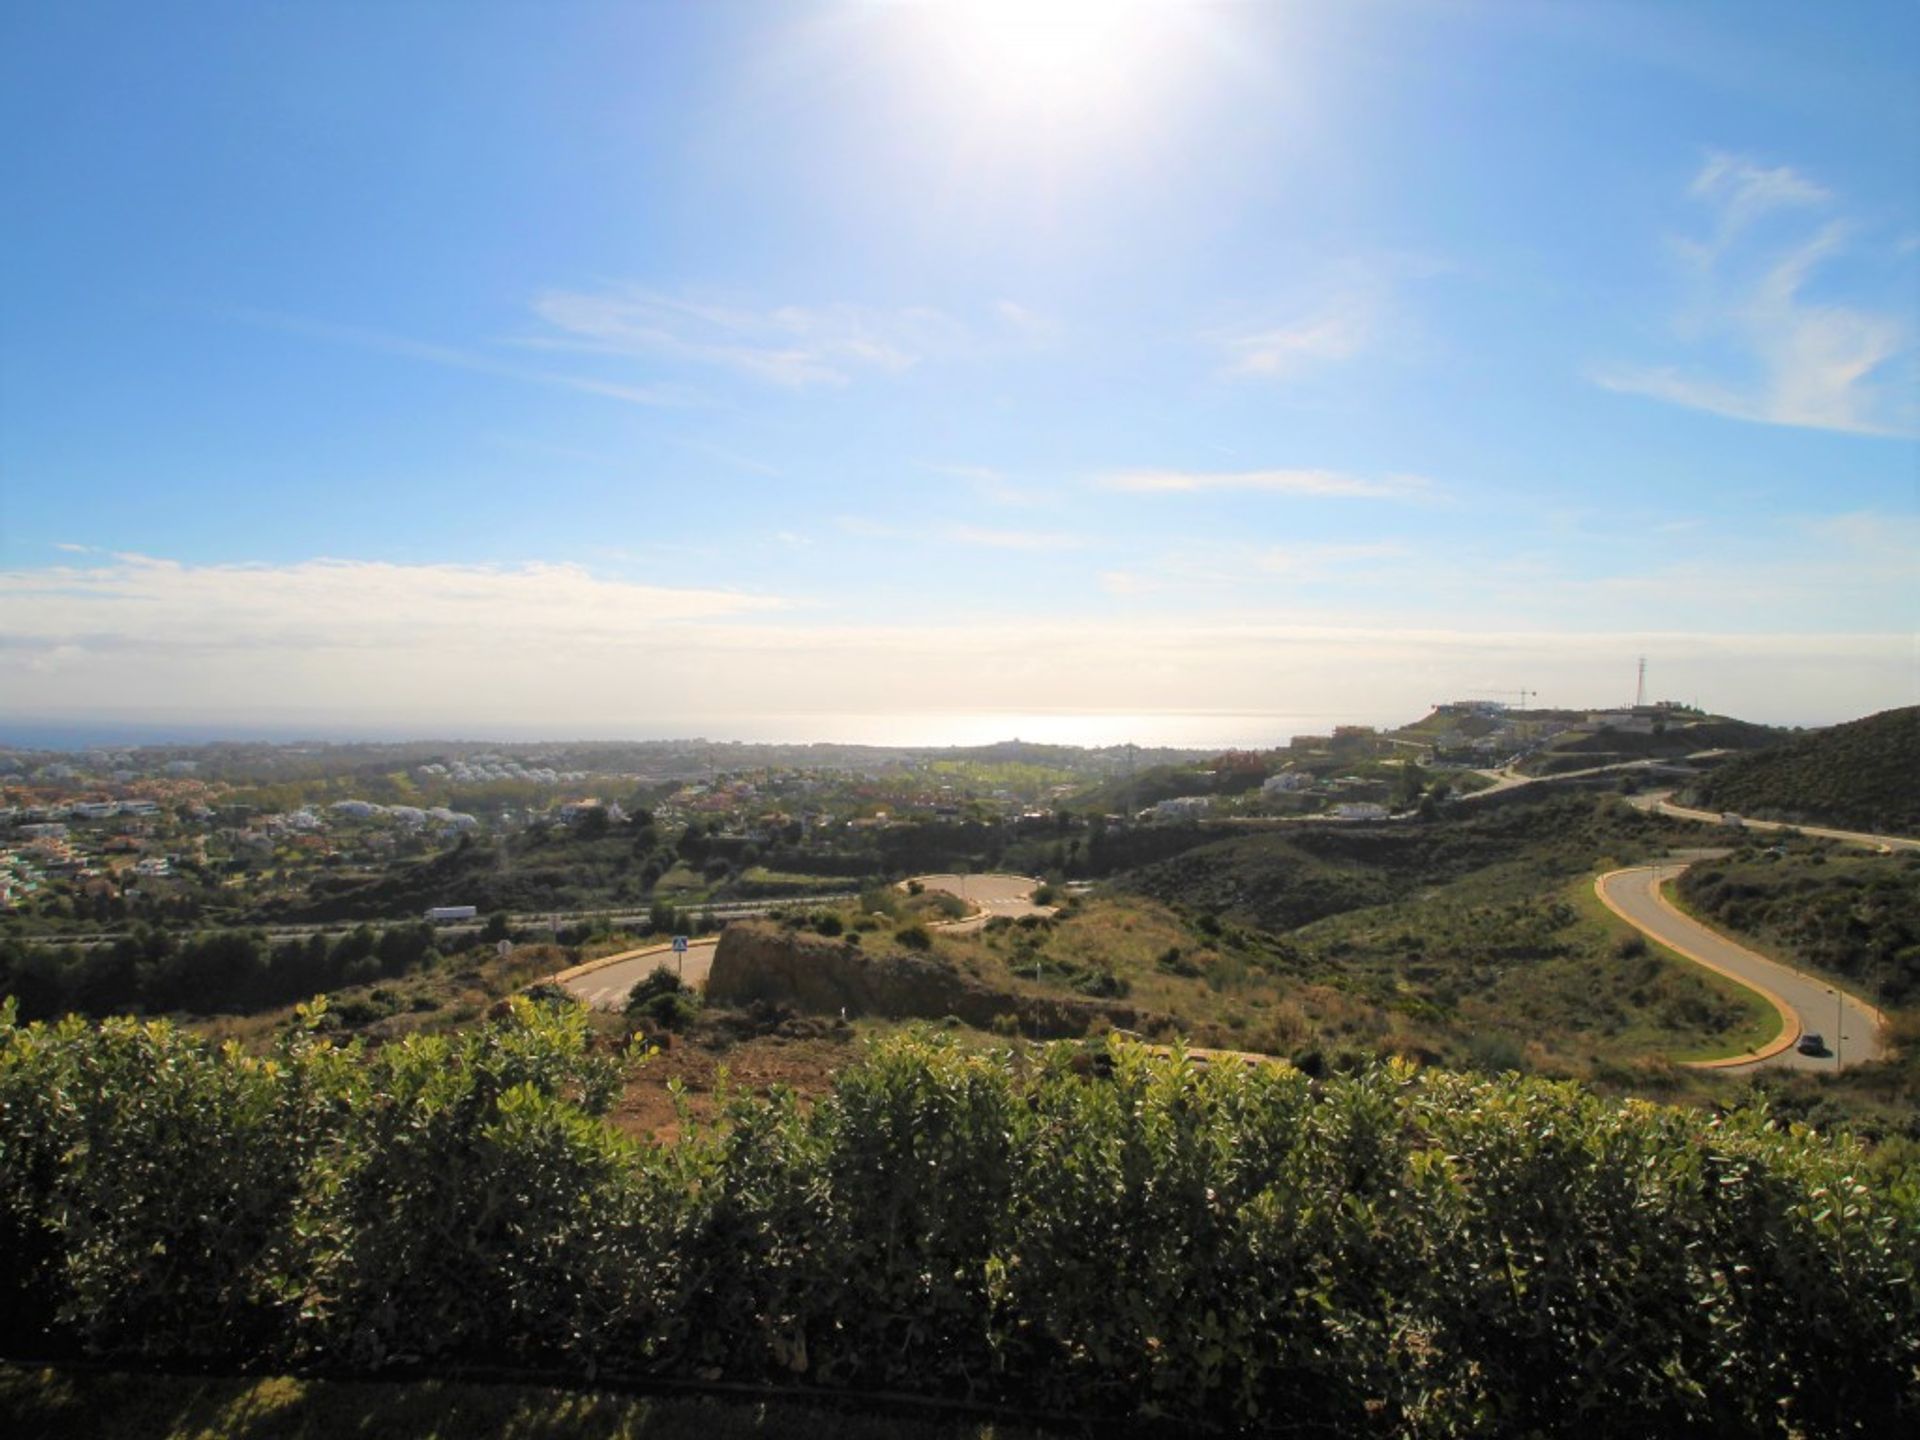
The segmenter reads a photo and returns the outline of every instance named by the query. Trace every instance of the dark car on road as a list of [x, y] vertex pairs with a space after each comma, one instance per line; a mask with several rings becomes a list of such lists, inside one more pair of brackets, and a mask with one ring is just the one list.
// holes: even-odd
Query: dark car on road
[[1816, 1032], [1806, 1032], [1800, 1039], [1797, 1046], [1798, 1051], [1803, 1054], [1818, 1056], [1828, 1054], [1822, 1035]]

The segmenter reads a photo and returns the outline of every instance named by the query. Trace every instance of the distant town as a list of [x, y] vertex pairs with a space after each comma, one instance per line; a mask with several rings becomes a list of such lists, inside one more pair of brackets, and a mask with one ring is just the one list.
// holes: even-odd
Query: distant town
[[[1266, 749], [1208, 752], [1116, 746], [1093, 749], [1012, 742], [962, 749], [752, 745], [702, 741], [514, 745], [475, 743], [239, 744], [97, 748], [76, 753], [0, 747], [0, 915], [11, 928], [114, 926], [127, 921], [229, 921], [314, 912], [315, 894], [338, 894], [458, 846], [494, 845], [504, 867], [528, 837], [644, 824], [652, 852], [604, 898], [622, 904], [666, 897], [687, 905], [807, 893], [884, 863], [886, 830], [961, 825], [1054, 842], [1041, 856], [1069, 874], [1086, 848], [1086, 832], [1208, 821], [1381, 821], [1542, 777], [1651, 773], [1672, 784], [1782, 733], [1669, 702], [1601, 710], [1523, 708], [1487, 698], [1437, 702], [1426, 717], [1396, 730], [1346, 724]], [[427, 897], [438, 906], [472, 903], [459, 894]]]

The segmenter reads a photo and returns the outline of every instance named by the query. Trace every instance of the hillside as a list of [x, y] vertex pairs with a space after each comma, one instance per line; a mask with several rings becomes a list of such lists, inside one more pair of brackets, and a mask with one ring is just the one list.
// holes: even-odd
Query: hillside
[[[1171, 960], [1109, 964], [1137, 1004], [1183, 1017], [1204, 1042], [1298, 1054], [1316, 1047], [1368, 1046], [1482, 1068], [1530, 1067], [1543, 1072], [1622, 1080], [1650, 1055], [1693, 1059], [1736, 1054], [1764, 1038], [1768, 1018], [1752, 996], [1674, 958], [1639, 947], [1592, 900], [1590, 874], [1656, 853], [1686, 833], [1605, 796], [1559, 794], [1463, 813], [1434, 825], [1311, 827], [1215, 842], [1129, 872], [1113, 885], [1135, 909], [1125, 926], [1103, 924], [1104, 949], [1117, 957], [1128, 942], [1180, 943]], [[1061, 951], [1068, 935], [1099, 920], [1092, 914], [1060, 925], [1046, 956], [1050, 972], [1071, 978], [1089, 972], [1089, 958]], [[1162, 938], [1141, 896], [1190, 919], [1191, 934]], [[1184, 994], [1160, 969], [1195, 977]]]
[[1478, 869], [1527, 856], [1535, 860], [1543, 873], [1572, 875], [1586, 870], [1601, 857], [1630, 860], [1684, 831], [1612, 801], [1580, 795], [1542, 793], [1505, 806], [1461, 812], [1430, 825], [1303, 826], [1213, 842], [1129, 872], [1118, 882], [1123, 889], [1225, 915], [1273, 931], [1284, 931], [1330, 915], [1400, 898], [1423, 888], [1456, 880]]
[[1725, 717], [1704, 717], [1656, 722], [1656, 728], [1648, 733], [1606, 727], [1594, 728], [1584, 725], [1561, 733], [1520, 762], [1517, 769], [1530, 775], [1547, 775], [1639, 760], [1681, 761], [1705, 751], [1757, 752], [1776, 746], [1790, 738], [1793, 732]]
[[1728, 858], [1693, 866], [1679, 879], [1679, 891], [1686, 903], [1713, 926], [1743, 934], [1762, 946], [1806, 966], [1843, 976], [1885, 1006], [1904, 1006], [1920, 1000], [1920, 857], [1909, 855], [1879, 856], [1803, 841], [1793, 846], [1743, 850]]
[[1689, 799], [1705, 808], [1761, 817], [1898, 834], [1920, 834], [1920, 706], [1892, 710], [1811, 734], [1761, 753], [1737, 758], [1690, 787]]

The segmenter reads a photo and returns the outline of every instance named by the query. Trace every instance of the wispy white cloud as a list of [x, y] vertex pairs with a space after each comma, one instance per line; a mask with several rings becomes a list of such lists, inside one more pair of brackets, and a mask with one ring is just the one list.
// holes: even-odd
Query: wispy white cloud
[[695, 622], [784, 607], [778, 598], [721, 589], [675, 588], [598, 578], [576, 564], [412, 565], [321, 558], [289, 565], [194, 565], [136, 554], [119, 554], [95, 564], [0, 572], [0, 649], [43, 648], [54, 643], [113, 651], [149, 647], [160, 652], [242, 650], [281, 645], [296, 653], [329, 648], [362, 649], [443, 646], [471, 657], [533, 641], [570, 646], [619, 643], [662, 623]]
[[1058, 338], [1060, 327], [1054, 319], [1018, 302], [1008, 299], [993, 301], [992, 312], [1002, 326], [1016, 338], [1031, 343], [1048, 343]]
[[1866, 434], [1912, 434], [1917, 416], [1909, 326], [1901, 311], [1821, 299], [1810, 294], [1817, 272], [1847, 255], [1853, 228], [1843, 219], [1829, 219], [1788, 239], [1770, 228], [1762, 238], [1758, 221], [1769, 214], [1824, 209], [1833, 203], [1827, 191], [1792, 169], [1763, 167], [1739, 157], [1716, 153], [1692, 183], [1692, 195], [1710, 208], [1710, 234], [1679, 247], [1693, 268], [1698, 296], [1681, 314], [1676, 330], [1688, 357], [1681, 363], [1602, 367], [1591, 377], [1601, 386], [1745, 421]]
[[563, 388], [646, 407], [682, 407], [697, 403], [691, 391], [678, 384], [627, 384], [590, 376], [532, 368], [503, 361], [479, 351], [416, 340], [373, 329], [342, 325], [268, 311], [243, 310], [232, 313], [243, 323], [432, 364], [547, 387]]
[[1284, 469], [1213, 471], [1147, 469], [1110, 472], [1094, 477], [1093, 485], [1104, 490], [1137, 494], [1187, 494], [1217, 492], [1245, 492], [1312, 497], [1403, 498], [1431, 495], [1430, 483], [1418, 476], [1365, 477], [1324, 469]]
[[1213, 336], [1226, 358], [1224, 373], [1230, 377], [1288, 381], [1325, 365], [1351, 360], [1369, 346], [1377, 328], [1381, 305], [1379, 296], [1366, 292], [1342, 293], [1278, 324]]
[[1069, 533], [983, 527], [972, 524], [934, 518], [908, 527], [876, 521], [862, 516], [844, 515], [836, 518], [835, 524], [843, 533], [857, 538], [921, 542], [933, 545], [953, 545], [1019, 551], [1060, 551], [1084, 548], [1087, 543], [1086, 537]]
[[992, 504], [1012, 508], [1027, 508], [1051, 505], [1058, 502], [1058, 494], [1048, 487], [1019, 482], [1002, 470], [986, 466], [923, 462], [920, 468], [932, 473], [965, 482], [977, 497]]
[[848, 384], [858, 372], [904, 372], [927, 356], [953, 349], [966, 336], [963, 324], [926, 306], [886, 310], [847, 304], [762, 308], [676, 296], [633, 285], [613, 285], [594, 290], [550, 290], [537, 296], [532, 309], [547, 328], [521, 342], [531, 347], [692, 363], [722, 368], [788, 388]]
[[1806, 532], [1815, 542], [1836, 552], [1845, 568], [1854, 575], [1887, 580], [1903, 586], [1909, 601], [1920, 600], [1920, 515], [1865, 510], [1820, 517], [1806, 523]]
[[1451, 267], [1437, 257], [1403, 253], [1351, 257], [1308, 277], [1302, 287], [1278, 302], [1246, 306], [1250, 319], [1216, 326], [1203, 333], [1200, 340], [1221, 355], [1221, 376], [1233, 380], [1291, 382], [1387, 349], [1400, 356], [1419, 348], [1417, 330], [1406, 297], [1409, 285], [1444, 274]]
[[259, 723], [471, 734], [538, 731], [548, 735], [731, 734], [827, 739], [885, 730], [951, 738], [959, 710], [1093, 717], [1149, 738], [1181, 697], [1205, 697], [1195, 742], [1287, 737], [1276, 694], [1311, 695], [1313, 712], [1381, 722], [1412, 718], [1437, 694], [1524, 682], [1562, 704], [1607, 700], [1609, 676], [1626, 683], [1634, 655], [1650, 654], [1676, 695], [1763, 719], [1821, 722], [1910, 700], [1911, 636], [1905, 632], [1800, 634], [1503, 624], [1320, 624], [1240, 612], [1101, 619], [1022, 616], [1019, 645], [1008, 645], [1005, 617], [828, 625], [768, 612], [777, 601], [725, 591], [679, 591], [597, 578], [570, 566], [398, 566], [315, 560], [295, 565], [195, 566], [134, 557], [96, 566], [0, 572], [0, 689], [7, 717], [128, 714], [226, 723], [237, 731]]
[[679, 444], [686, 449], [709, 457], [731, 467], [745, 472], [780, 478], [784, 473], [779, 467], [738, 453], [728, 448], [702, 441], [690, 440], [680, 440]]
[[[629, 583], [567, 565], [449, 566], [315, 560], [289, 565], [194, 565], [127, 555], [91, 564], [0, 572], [0, 691], [7, 716], [129, 713], [249, 725], [268, 715], [284, 724], [487, 733], [508, 725], [551, 735], [745, 733], [844, 737], [878, 717], [951, 717], [957, 708], [1115, 717], [1152, 716], [1194, 695], [1214, 714], [1269, 718], [1278, 692], [1312, 696], [1311, 709], [1360, 720], [1408, 719], [1436, 694], [1527, 682], [1564, 704], [1592, 704], [1640, 653], [1653, 655], [1676, 695], [1763, 719], [1827, 721], [1912, 700], [1912, 632], [1897, 615], [1882, 627], [1799, 634], [1787, 628], [1590, 626], [1602, 589], [1543, 596], [1552, 577], [1516, 588], [1529, 602], [1411, 630], [1402, 619], [1316, 624], [1291, 603], [1254, 608], [1235, 592], [1232, 609], [1130, 616], [1020, 615], [1020, 644], [1008, 645], [1006, 615], [813, 624], [775, 597]], [[1836, 546], [1873, 543], [1877, 516], [1821, 520]], [[1605, 582], [1634, 588], [1643, 614], [1658, 615], [1673, 596], [1655, 574]], [[1104, 577], [1110, 591], [1156, 580], [1124, 569]]]
[[1083, 548], [1087, 542], [1084, 537], [1066, 533], [980, 527], [966, 524], [955, 524], [944, 527], [938, 532], [941, 539], [950, 543], [990, 548], [1025, 551], [1061, 551]]
[[1318, 578], [1333, 574], [1374, 569], [1373, 562], [1405, 559], [1412, 554], [1408, 545], [1398, 541], [1371, 542], [1311, 542], [1268, 546], [1260, 555], [1259, 564], [1266, 571], [1300, 580]]
[[1823, 206], [1832, 199], [1830, 192], [1788, 166], [1764, 167], [1745, 157], [1714, 150], [1688, 189], [1691, 196], [1717, 209], [1716, 248], [1723, 248], [1763, 215], [1775, 210]]
[[1398, 539], [1352, 541], [1300, 540], [1269, 544], [1242, 541], [1188, 540], [1175, 543], [1147, 562], [1102, 572], [1098, 579], [1103, 591], [1118, 598], [1152, 594], [1193, 598], [1233, 596], [1247, 603], [1297, 596], [1303, 587], [1352, 584], [1355, 595], [1378, 599], [1383, 571], [1413, 568], [1423, 575], [1437, 560]]

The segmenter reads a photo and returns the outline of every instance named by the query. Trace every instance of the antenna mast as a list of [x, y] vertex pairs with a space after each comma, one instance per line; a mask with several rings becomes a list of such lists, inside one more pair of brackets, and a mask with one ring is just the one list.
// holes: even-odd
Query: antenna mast
[[1643, 655], [1638, 662], [1638, 676], [1635, 705], [1637, 709], [1646, 705], [1646, 689], [1645, 685], [1647, 660]]

